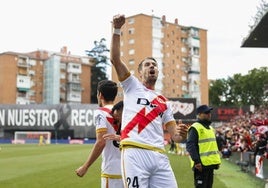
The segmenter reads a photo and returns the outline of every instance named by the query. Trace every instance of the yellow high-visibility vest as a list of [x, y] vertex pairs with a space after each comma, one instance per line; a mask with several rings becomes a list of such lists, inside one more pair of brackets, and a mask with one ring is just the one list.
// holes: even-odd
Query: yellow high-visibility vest
[[[210, 129], [206, 129], [203, 125], [197, 122], [190, 126], [194, 128], [195, 128], [198, 134], [198, 139], [199, 153], [201, 161], [204, 166], [215, 165], [220, 164], [221, 162], [220, 156], [216, 140], [216, 138], [214, 130], [212, 126], [210, 126], [209, 125]], [[194, 162], [195, 161], [191, 160], [191, 167], [195, 166], [194, 165]]]

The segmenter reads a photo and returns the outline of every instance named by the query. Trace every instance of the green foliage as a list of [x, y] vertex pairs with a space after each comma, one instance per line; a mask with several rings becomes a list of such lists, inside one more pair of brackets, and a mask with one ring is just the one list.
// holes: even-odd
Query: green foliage
[[268, 78], [268, 67], [262, 67], [259, 69], [254, 69], [250, 71], [247, 75], [236, 74], [232, 77], [228, 77], [227, 79], [216, 79], [210, 83], [209, 91], [209, 95], [210, 105], [215, 106], [243, 106], [254, 105], [257, 107], [268, 105], [268, 92], [264, 92], [267, 90]]
[[99, 81], [108, 79], [107, 74], [106, 66], [109, 64], [107, 63], [108, 57], [106, 53], [107, 52], [109, 52], [109, 49], [106, 47], [105, 42], [106, 41], [103, 37], [98, 43], [98, 41], [94, 41], [94, 48], [90, 50], [86, 50], [87, 55], [93, 58], [94, 62], [94, 66], [91, 67], [91, 103], [97, 103], [97, 85]]
[[[86, 144], [82, 145], [55, 144], [40, 146], [32, 144], [19, 145], [3, 144], [2, 143], [0, 153], [1, 158], [0, 163], [0, 187], [3, 188], [53, 188], [74, 187], [85, 188], [89, 187], [96, 188], [100, 187], [100, 170], [101, 158], [98, 159], [89, 169], [86, 175], [82, 179], [75, 174], [75, 169], [82, 165], [87, 158], [90, 151], [93, 145]], [[243, 183], [243, 188], [264, 187], [264, 181], [251, 176], [247, 173], [240, 172], [238, 166], [227, 161], [223, 160], [222, 163], [221, 168], [215, 172], [214, 187], [221, 188], [227, 188], [240, 187], [242, 181]], [[184, 188], [193, 187], [193, 174], [190, 168], [189, 160], [188, 156], [180, 156], [173, 154], [168, 154], [175, 175], [180, 188]]]
[[224, 79], [218, 79], [216, 80], [211, 82], [210, 84], [209, 95], [209, 99], [210, 103], [220, 105], [223, 103], [223, 97], [227, 95], [227, 93], [224, 93], [228, 90], [226, 82]]

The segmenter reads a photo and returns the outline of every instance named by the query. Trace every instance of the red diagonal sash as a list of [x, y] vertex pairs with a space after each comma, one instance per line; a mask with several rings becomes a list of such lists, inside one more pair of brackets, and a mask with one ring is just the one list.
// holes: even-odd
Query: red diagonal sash
[[[119, 126], [114, 123], [114, 118], [112, 116], [108, 117], [110, 116], [106, 116], [107, 121], [112, 125], [115, 131], [117, 131], [119, 127], [117, 127]], [[99, 109], [108, 113], [109, 114], [111, 114], [111, 110], [107, 108], [103, 107], [100, 107]]]
[[128, 137], [128, 133], [132, 130], [133, 130], [135, 126], [138, 126], [138, 134], [158, 116], [162, 114], [167, 108], [166, 103], [165, 103], [167, 99], [165, 97], [161, 96], [157, 96], [154, 100], [151, 101], [150, 105], [151, 105], [153, 109], [147, 114], [146, 113], [146, 109], [145, 107], [140, 110], [133, 118], [125, 127], [121, 134], [121, 137], [124, 138]]

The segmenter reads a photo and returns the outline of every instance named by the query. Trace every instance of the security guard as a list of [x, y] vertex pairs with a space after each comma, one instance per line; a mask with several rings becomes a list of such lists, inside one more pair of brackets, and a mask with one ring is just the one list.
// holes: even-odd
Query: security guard
[[219, 151], [216, 139], [215, 132], [212, 126], [210, 126], [211, 122], [211, 112], [213, 108], [206, 105], [201, 105], [196, 109], [197, 115], [197, 122], [193, 123], [190, 127], [188, 131], [188, 136], [186, 146], [186, 148], [190, 155], [191, 161], [191, 166], [194, 172], [194, 183], [196, 188], [212, 188], [213, 183], [214, 169], [218, 169], [221, 162]]

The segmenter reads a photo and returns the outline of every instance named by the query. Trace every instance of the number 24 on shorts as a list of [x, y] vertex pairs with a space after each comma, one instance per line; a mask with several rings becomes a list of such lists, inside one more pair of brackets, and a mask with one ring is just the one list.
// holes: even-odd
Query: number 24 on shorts
[[127, 181], [128, 187], [135, 188], [139, 188], [138, 177], [136, 176], [134, 176], [132, 180], [130, 177], [127, 177]]

